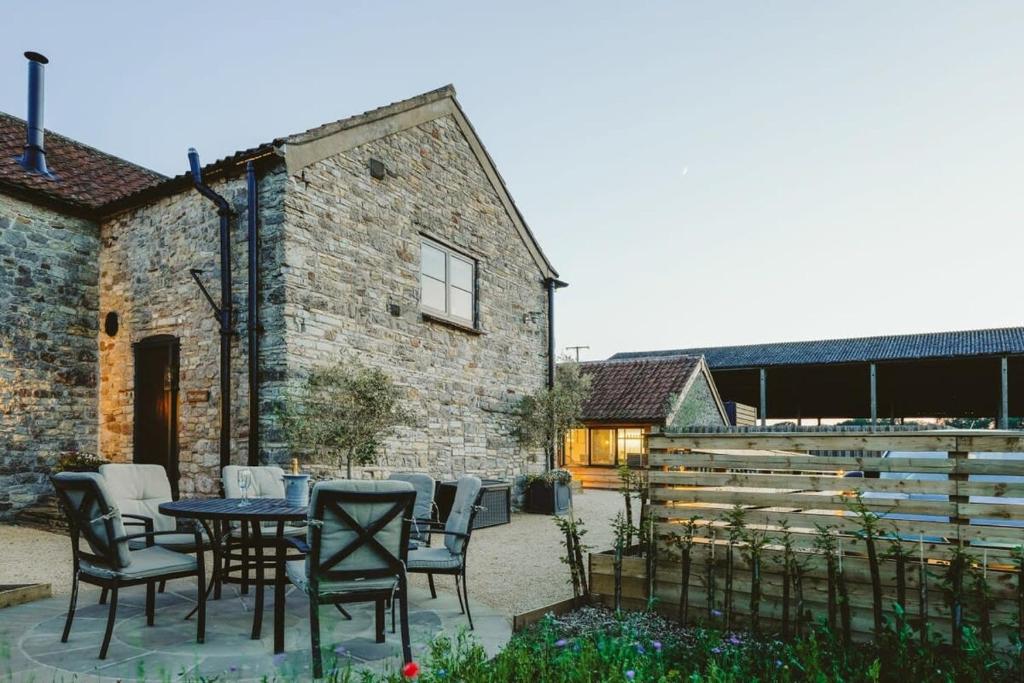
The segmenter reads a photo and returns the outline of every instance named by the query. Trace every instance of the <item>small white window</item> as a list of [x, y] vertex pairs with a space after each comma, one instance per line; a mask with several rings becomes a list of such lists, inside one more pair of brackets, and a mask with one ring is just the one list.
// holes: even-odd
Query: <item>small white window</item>
[[475, 271], [476, 265], [474, 261], [435, 242], [424, 240], [421, 246], [421, 305], [424, 310], [471, 325], [475, 323]]

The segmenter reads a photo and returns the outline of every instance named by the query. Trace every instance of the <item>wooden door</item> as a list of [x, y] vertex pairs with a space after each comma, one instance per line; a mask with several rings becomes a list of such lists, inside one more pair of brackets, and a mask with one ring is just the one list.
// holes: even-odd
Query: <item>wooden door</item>
[[179, 358], [179, 339], [169, 335], [159, 335], [142, 340], [134, 345], [134, 435], [133, 462], [141, 464], [159, 464], [165, 468], [175, 499], [178, 495], [178, 465], [177, 420]]

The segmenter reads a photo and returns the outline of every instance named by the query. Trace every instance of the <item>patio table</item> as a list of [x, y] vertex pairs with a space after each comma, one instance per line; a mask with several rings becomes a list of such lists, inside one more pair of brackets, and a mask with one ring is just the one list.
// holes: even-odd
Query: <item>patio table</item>
[[[264, 567], [262, 527], [264, 523], [276, 523], [276, 533], [273, 543], [273, 547], [279, 547], [283, 542], [285, 522], [306, 521], [309, 507], [289, 505], [284, 499], [252, 498], [243, 507], [241, 498], [215, 498], [210, 499], [184, 499], [160, 504], [158, 512], [174, 517], [193, 519], [201, 524], [212, 541], [212, 549], [214, 553], [214, 569], [209, 588], [214, 590], [214, 599], [219, 599], [221, 588], [222, 558], [224, 533], [229, 533], [228, 523], [237, 522], [250, 525], [253, 543], [256, 554], [256, 593], [251, 638], [260, 639], [264, 606]], [[284, 636], [283, 631], [286, 576], [275, 576], [274, 625], [274, 653], [284, 651]]]

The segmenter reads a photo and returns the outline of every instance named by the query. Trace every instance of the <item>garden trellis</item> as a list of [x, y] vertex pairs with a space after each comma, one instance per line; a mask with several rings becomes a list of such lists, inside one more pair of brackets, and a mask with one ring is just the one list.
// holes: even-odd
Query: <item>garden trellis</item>
[[[884, 619], [955, 642], [965, 625], [974, 627], [979, 635], [1006, 647], [1018, 637], [1023, 606], [1019, 549], [1024, 540], [1024, 480], [1013, 478], [1024, 476], [1024, 436], [1014, 432], [940, 430], [909, 433], [844, 433], [840, 432], [679, 434], [653, 433], [649, 436], [651, 509], [659, 541], [653, 593], [663, 614], [676, 615], [683, 598], [691, 621], [718, 614], [733, 625], [796, 632], [810, 621], [824, 620], [854, 639], [871, 638]], [[899, 453], [893, 457], [821, 457], [806, 452], [843, 450]], [[691, 572], [682, 572], [680, 546], [688, 524], [696, 525], [689, 557]], [[1021, 453], [1021, 460], [996, 458], [993, 453]], [[681, 591], [681, 576], [689, 576], [688, 591]], [[722, 595], [726, 575], [733, 595]], [[913, 478], [901, 473], [925, 473], [932, 478]], [[737, 519], [742, 519], [744, 533], [736, 532]], [[945, 458], [923, 457], [938, 450]]]

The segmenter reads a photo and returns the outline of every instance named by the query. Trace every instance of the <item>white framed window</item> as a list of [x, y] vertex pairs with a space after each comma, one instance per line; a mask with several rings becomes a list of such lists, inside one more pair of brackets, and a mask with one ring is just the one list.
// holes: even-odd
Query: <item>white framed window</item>
[[472, 326], [475, 322], [476, 296], [476, 264], [474, 260], [428, 239], [423, 239], [421, 246], [421, 306], [424, 311], [438, 315]]

